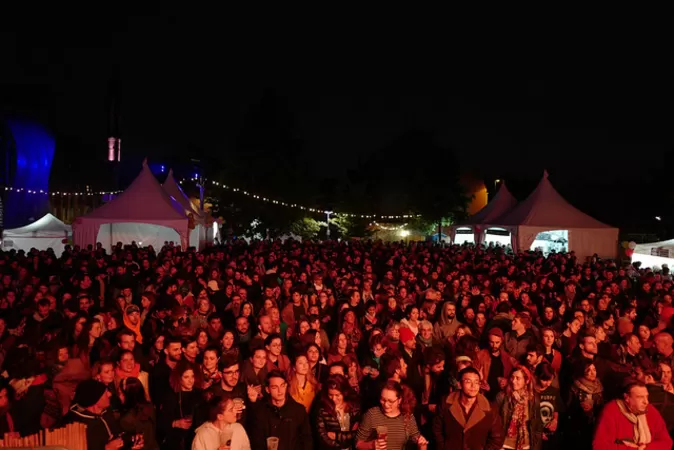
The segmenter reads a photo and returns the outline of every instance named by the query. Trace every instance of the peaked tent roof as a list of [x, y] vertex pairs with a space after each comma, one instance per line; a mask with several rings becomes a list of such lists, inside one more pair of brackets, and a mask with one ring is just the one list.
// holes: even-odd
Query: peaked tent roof
[[517, 201], [507, 188], [507, 187], [504, 181], [500, 187], [495, 197], [486, 205], [476, 213], [469, 217], [462, 225], [472, 225], [489, 223], [493, 220], [505, 214], [513, 208], [517, 203]]
[[162, 188], [144, 161], [141, 171], [128, 188], [123, 191], [118, 197], [87, 214], [83, 218], [100, 219], [124, 219], [136, 221], [145, 221], [150, 222], [164, 220], [174, 220], [187, 219], [184, 208]]
[[62, 237], [67, 233], [71, 233], [72, 231], [71, 226], [67, 225], [50, 213], [47, 213], [46, 215], [34, 222], [22, 227], [4, 230], [3, 235], [6, 237], [33, 237], [36, 235], [47, 237]]
[[546, 170], [541, 180], [533, 192], [524, 200], [507, 213], [493, 220], [490, 224], [512, 226], [517, 225], [565, 228], [613, 228], [580, 211], [564, 199], [554, 188], [548, 179], [548, 174]]
[[202, 216], [203, 214], [190, 200], [178, 184], [175, 179], [173, 175], [172, 169], [170, 169], [167, 177], [162, 186], [166, 193], [175, 199], [186, 211]]

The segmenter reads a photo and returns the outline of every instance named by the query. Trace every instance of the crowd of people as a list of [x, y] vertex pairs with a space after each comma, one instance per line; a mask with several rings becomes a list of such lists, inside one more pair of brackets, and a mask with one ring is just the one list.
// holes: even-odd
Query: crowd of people
[[67, 247], [61, 256], [50, 251], [0, 252], [0, 432], [25, 435], [75, 422], [86, 423], [88, 449], [263, 450], [432, 449], [549, 450], [573, 448], [671, 450], [674, 419], [672, 296], [674, 285], [666, 267], [659, 273], [594, 257], [583, 261], [572, 254], [511, 253], [503, 248], [420, 243], [342, 242], [303, 242], [287, 241], [231, 242], [202, 250], [182, 250], [169, 242], [161, 249], [118, 244], [112, 249]]

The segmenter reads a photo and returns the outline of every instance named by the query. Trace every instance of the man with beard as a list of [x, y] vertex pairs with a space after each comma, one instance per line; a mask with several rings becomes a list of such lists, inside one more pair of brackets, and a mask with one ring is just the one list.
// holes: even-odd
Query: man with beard
[[479, 365], [482, 369], [483, 381], [486, 382], [485, 389], [488, 385], [488, 389], [485, 395], [492, 401], [501, 390], [506, 386], [508, 378], [514, 366], [517, 362], [506, 352], [502, 349], [504, 336], [502, 330], [497, 327], [493, 327], [488, 333], [489, 349], [483, 349], [479, 351], [477, 357]]
[[165, 344], [164, 348], [165, 356], [164, 360], [157, 363], [153, 371], [150, 386], [150, 391], [152, 400], [155, 406], [159, 406], [164, 399], [171, 388], [169, 384], [170, 374], [177, 364], [182, 358], [182, 341], [180, 337], [170, 336], [165, 339]]
[[479, 371], [471, 366], [460, 371], [458, 375], [460, 390], [450, 394], [441, 406], [437, 415], [433, 421], [433, 431], [439, 449], [450, 450], [478, 449], [497, 450], [502, 448], [505, 437], [500, 416], [497, 410], [492, 408], [488, 400], [480, 393], [481, 379]]
[[641, 450], [668, 450], [672, 448], [673, 441], [669, 435], [664, 421], [657, 409], [649, 403], [647, 386], [642, 382], [637, 380], [630, 380], [626, 386], [623, 398], [611, 401], [604, 408], [600, 417], [593, 442], [593, 449], [600, 450], [634, 448]]

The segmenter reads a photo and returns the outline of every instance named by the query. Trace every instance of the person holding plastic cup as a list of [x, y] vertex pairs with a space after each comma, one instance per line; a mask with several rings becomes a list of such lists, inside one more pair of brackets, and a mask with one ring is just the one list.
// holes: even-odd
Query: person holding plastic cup
[[209, 420], [198, 428], [192, 444], [192, 450], [250, 450], [251, 448], [248, 436], [244, 428], [241, 424], [236, 422], [237, 418], [236, 410], [233, 399], [219, 397], [215, 397], [208, 402]]

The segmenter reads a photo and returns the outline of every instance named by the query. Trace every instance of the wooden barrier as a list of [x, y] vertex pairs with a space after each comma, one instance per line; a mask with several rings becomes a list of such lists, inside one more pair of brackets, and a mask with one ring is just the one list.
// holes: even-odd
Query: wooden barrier
[[31, 436], [21, 437], [17, 437], [7, 432], [0, 441], [0, 448], [23, 447], [33, 449], [44, 446], [61, 446], [71, 450], [87, 450], [86, 425], [79, 423], [73, 423], [61, 428], [50, 430], [44, 430]]

